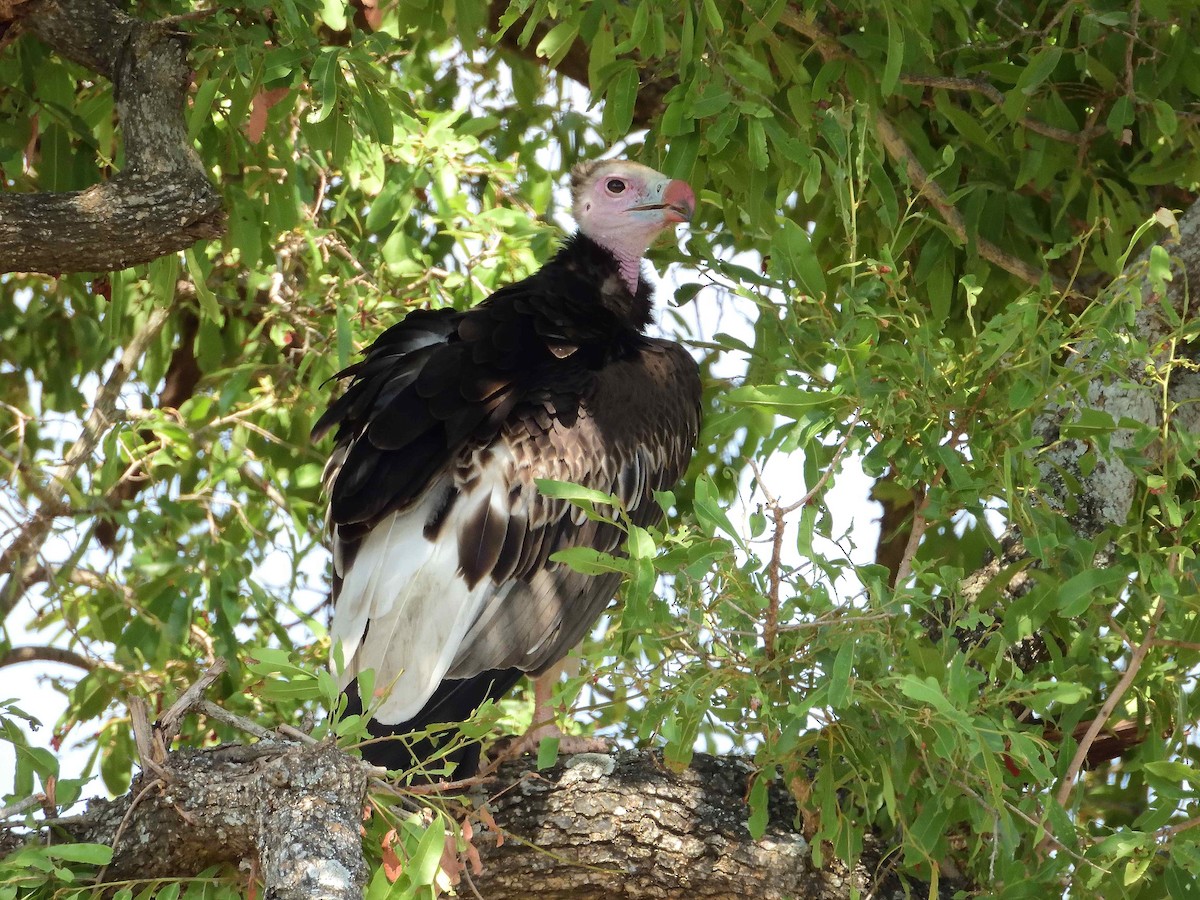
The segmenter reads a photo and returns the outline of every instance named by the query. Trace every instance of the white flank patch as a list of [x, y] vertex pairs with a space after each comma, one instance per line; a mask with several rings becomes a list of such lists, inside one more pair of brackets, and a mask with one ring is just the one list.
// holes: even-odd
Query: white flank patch
[[432, 515], [440, 489], [428, 490], [415, 506], [385, 518], [367, 535], [344, 576], [331, 627], [333, 647], [340, 645], [345, 666], [337, 678], [342, 689], [361, 672], [374, 669], [376, 697], [362, 699], [374, 718], [384, 724], [401, 724], [417, 715], [449, 671], [467, 632], [496, 587], [486, 574], [472, 590], [459, 573], [458, 537], [464, 518], [477, 508], [485, 495], [491, 495], [496, 515], [508, 515], [498, 500], [505, 497], [505, 466], [494, 460], [471, 491], [458, 496], [434, 543], [424, 537], [424, 526]]

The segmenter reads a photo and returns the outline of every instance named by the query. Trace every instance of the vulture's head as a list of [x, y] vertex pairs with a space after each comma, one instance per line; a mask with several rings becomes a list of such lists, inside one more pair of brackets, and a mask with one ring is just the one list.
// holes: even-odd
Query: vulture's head
[[611, 252], [623, 263], [637, 262], [659, 234], [667, 227], [692, 219], [696, 201], [692, 188], [684, 181], [671, 179], [642, 164], [622, 159], [579, 164], [572, 172], [571, 183], [574, 216], [582, 233]]

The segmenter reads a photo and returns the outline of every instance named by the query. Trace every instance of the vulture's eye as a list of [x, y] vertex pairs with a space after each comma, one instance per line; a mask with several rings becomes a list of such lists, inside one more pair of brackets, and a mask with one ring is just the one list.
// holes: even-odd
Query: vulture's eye
[[625, 182], [620, 179], [614, 178], [607, 181], [606, 188], [610, 194], [620, 194], [625, 190], [626, 186]]

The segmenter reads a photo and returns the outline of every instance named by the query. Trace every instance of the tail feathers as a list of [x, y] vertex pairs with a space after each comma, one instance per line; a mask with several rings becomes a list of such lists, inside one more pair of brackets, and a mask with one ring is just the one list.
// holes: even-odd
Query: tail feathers
[[[452, 779], [472, 777], [479, 769], [481, 748], [477, 740], [467, 743], [448, 753], [442, 749], [457, 737], [457, 731], [451, 729], [433, 737], [411, 738], [411, 734], [435, 724], [463, 722], [488, 699], [499, 699], [511, 689], [524, 673], [517, 668], [485, 671], [468, 679], [444, 679], [420, 712], [410, 720], [397, 724], [384, 724], [372, 719], [368, 724], [368, 731], [375, 738], [385, 738], [361, 747], [363, 758], [372, 764], [401, 772], [415, 772], [411, 783], [425, 783], [435, 780], [433, 775], [425, 774], [425, 770], [441, 770], [453, 763]], [[363, 713], [356, 680], [346, 688], [347, 715]]]

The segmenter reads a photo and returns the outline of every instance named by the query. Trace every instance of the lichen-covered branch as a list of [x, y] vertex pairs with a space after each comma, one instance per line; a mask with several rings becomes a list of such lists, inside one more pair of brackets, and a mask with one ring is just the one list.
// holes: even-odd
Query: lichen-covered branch
[[[1195, 286], [1200, 284], [1200, 200], [1179, 218], [1175, 232], [1161, 244], [1171, 259], [1172, 278], [1158, 295], [1148, 269], [1152, 250], [1133, 260], [1106, 292], [1110, 303], [1127, 303], [1134, 299], [1140, 301], [1131, 334], [1151, 348], [1155, 372], [1142, 367], [1121, 376], [1101, 371], [1088, 344], [1075, 348], [1076, 370], [1093, 373], [1076, 403], [1050, 408], [1033, 425], [1044, 447], [1038, 460], [1048, 499], [1067, 514], [1078, 534], [1094, 535], [1112, 524], [1124, 524], [1137, 491], [1137, 477], [1118, 459], [1117, 450], [1131, 446], [1135, 435], [1127, 429], [1112, 433], [1110, 452], [1098, 453], [1090, 441], [1060, 436], [1061, 425], [1085, 407], [1110, 414], [1115, 424], [1123, 419], [1160, 429], [1169, 410], [1169, 428], [1200, 434], [1200, 375], [1190, 364], [1172, 365], [1172, 358], [1186, 350], [1173, 340], [1171, 318], [1186, 322], [1195, 318], [1194, 301]], [[1095, 452], [1096, 465], [1084, 474], [1084, 457]], [[1170, 371], [1166, 391], [1160, 381], [1169, 365]]]
[[[781, 786], [772, 786], [765, 834], [758, 841], [749, 837], [746, 797], [754, 771], [743, 758], [697, 755], [689, 769], [676, 773], [664, 768], [660, 754], [624, 751], [614, 756], [590, 754], [569, 757], [545, 772], [530, 772], [528, 758], [505, 765], [486, 787], [488, 811], [504, 839], [489, 829], [476, 829], [473, 841], [483, 867], [471, 880], [481, 895], [493, 900], [537, 896], [543, 900], [604, 898], [793, 898], [905, 897], [905, 888], [888, 867], [886, 848], [870, 840], [854, 871], [835, 861], [819, 870], [811, 862], [811, 848], [798, 828], [796, 802]], [[161, 768], [167, 777], [138, 776], [126, 797], [92, 803], [84, 816], [59, 825], [74, 840], [116, 845], [104, 880], [185, 877], [217, 864], [258, 872], [269, 897], [292, 899], [359, 897], [365, 874], [359, 831], [369, 771], [360, 761], [327, 744], [293, 744], [267, 740], [256, 745], [173, 752]], [[907, 885], [908, 890], [927, 897], [928, 885]], [[955, 889], [942, 881], [943, 897]]]
[[[483, 863], [483, 873], [472, 880], [487, 900], [522, 900], [535, 893], [542, 900], [605, 900], [643, 898], [785, 898], [904, 897], [904, 887], [891, 875], [880, 846], [868, 846], [853, 872], [835, 862], [823, 871], [812, 864], [812, 849], [796, 825], [796, 803], [780, 785], [772, 786], [765, 835], [753, 841], [746, 826], [749, 810], [745, 801], [754, 770], [742, 758], [697, 755], [688, 769], [677, 773], [666, 769], [658, 754], [624, 751], [615, 755], [582, 754], [565, 760], [546, 772], [530, 773], [512, 764], [501, 769], [499, 784], [489, 786], [491, 812], [507, 836], [499, 848], [489, 832], [476, 833], [475, 842]], [[929, 886], [908, 886], [922, 897], [929, 894]]]
[[145, 22], [126, 15], [102, 0], [37, 0], [19, 9], [23, 26], [60, 54], [111, 80], [113, 85], [126, 159], [125, 169], [111, 179], [79, 192], [0, 193], [0, 272], [42, 272], [50, 274], [109, 271], [143, 263], [222, 233], [224, 218], [220, 198], [188, 140], [184, 108], [191, 77], [184, 38], [171, 24]]
[[309, 745], [265, 742], [252, 746], [230, 746], [206, 751], [184, 750], [170, 755], [163, 768], [166, 778], [144, 773], [135, 779], [128, 795], [113, 801], [93, 801], [85, 815], [59, 825], [74, 840], [113, 845], [114, 857], [104, 876], [106, 880], [187, 877], [215, 865], [256, 866], [270, 896], [284, 900], [315, 897], [354, 900], [360, 897], [367, 872], [361, 850], [360, 823], [368, 776], [362, 763], [328, 744]]

